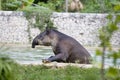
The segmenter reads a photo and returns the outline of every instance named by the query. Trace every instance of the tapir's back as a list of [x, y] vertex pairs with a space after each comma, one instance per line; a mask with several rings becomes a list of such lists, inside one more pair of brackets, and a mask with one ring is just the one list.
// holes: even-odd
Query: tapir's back
[[68, 52], [70, 54], [67, 60], [68, 62], [72, 62], [75, 63], [73, 62], [84, 63], [90, 63], [89, 60], [90, 62], [90, 57], [91, 57], [89, 53], [79, 42], [72, 38], [68, 40], [69, 46], [71, 46], [71, 47]]
[[67, 62], [71, 62], [76, 63], [74, 62], [83, 63], [90, 63], [90, 57], [91, 57], [87, 50], [77, 41], [73, 38], [67, 35], [61, 34], [63, 35], [58, 36], [60, 37], [60, 45], [63, 45], [67, 47], [68, 52], [69, 56], [67, 60]]

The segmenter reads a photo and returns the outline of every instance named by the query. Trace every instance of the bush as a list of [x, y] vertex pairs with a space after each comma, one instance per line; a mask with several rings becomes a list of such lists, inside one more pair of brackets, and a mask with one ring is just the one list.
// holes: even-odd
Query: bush
[[15, 77], [13, 69], [11, 66], [12, 61], [11, 60], [11, 59], [4, 57], [0, 57], [0, 80], [15, 80]]
[[32, 26], [37, 27], [41, 30], [45, 29], [46, 26], [47, 28], [47, 26], [51, 28], [53, 28], [53, 24], [50, 18], [51, 18], [52, 12], [53, 11], [49, 9], [41, 6], [36, 7], [30, 6], [27, 7], [23, 9], [23, 10], [25, 14], [26, 19], [29, 21], [29, 26]]
[[88, 0], [90, 1], [86, 0], [81, 0], [82, 3], [83, 1], [84, 9], [83, 8], [82, 12], [86, 12], [91, 13], [89, 12], [98, 13], [102, 13], [100, 12], [105, 13], [112, 12], [113, 10], [114, 4], [119, 2], [119, 0]]
[[65, 2], [64, 0], [48, 0], [47, 3], [41, 2], [38, 3], [38, 5], [48, 8], [52, 10], [57, 11], [59, 12], [64, 11], [63, 6]]

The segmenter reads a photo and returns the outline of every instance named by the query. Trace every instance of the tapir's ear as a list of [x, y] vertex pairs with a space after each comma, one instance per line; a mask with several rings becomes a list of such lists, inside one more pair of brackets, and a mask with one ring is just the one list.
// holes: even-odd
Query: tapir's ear
[[51, 31], [50, 28], [46, 27], [46, 34], [48, 35], [50, 32]]
[[46, 31], [49, 30], [48, 26], [47, 28], [46, 26]]

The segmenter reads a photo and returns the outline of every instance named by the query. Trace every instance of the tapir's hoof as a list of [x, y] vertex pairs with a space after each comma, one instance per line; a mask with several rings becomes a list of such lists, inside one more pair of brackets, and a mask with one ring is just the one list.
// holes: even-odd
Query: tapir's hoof
[[42, 62], [45, 63], [50, 63], [50, 61], [46, 59], [42, 59]]

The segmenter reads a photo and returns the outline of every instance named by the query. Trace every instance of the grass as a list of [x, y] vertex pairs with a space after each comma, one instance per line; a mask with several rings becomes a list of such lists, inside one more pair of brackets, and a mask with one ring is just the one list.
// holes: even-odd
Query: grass
[[[3, 79], [2, 80], [100, 80], [100, 69], [97, 69], [97, 68], [88, 68], [88, 69], [84, 69], [85, 68], [71, 67], [71, 66], [68, 66], [66, 68], [49, 68], [41, 65], [36, 65], [35, 67], [34, 65], [28, 65], [26, 66], [26, 65], [20, 65], [16, 63], [14, 61], [8, 58], [0, 58], [0, 60], [1, 62], [0, 62], [0, 80], [1, 80], [1, 76], [6, 77]], [[6, 72], [3, 72], [3, 69], [4, 69], [4, 71], [6, 71]], [[3, 73], [5, 74], [3, 75]], [[9, 76], [7, 76], [9, 74]], [[3, 76], [6, 75], [6, 76]], [[8, 73], [6, 74], [6, 73]], [[6, 79], [7, 78], [7, 79]], [[11, 79], [10, 79], [11, 78]]]
[[[45, 66], [39, 65], [20, 65], [16, 63], [14, 63], [14, 61], [8, 58], [0, 58], [0, 80], [101, 80], [101, 78], [100, 69], [96, 68], [81, 68], [68, 66], [64, 68], [49, 68]], [[118, 72], [118, 69], [111, 68], [111, 69], [107, 69], [106, 68], [105, 73], [110, 72], [106, 76], [106, 80], [120, 80], [120, 78], [119, 74], [120, 70]], [[112, 70], [112, 74], [110, 71]]]
[[23, 66], [16, 64], [15, 64], [11, 66], [13, 69], [15, 76], [16, 80], [100, 80], [100, 76], [99, 69], [95, 68], [83, 69], [84, 68], [71, 67], [69, 66], [63, 69], [64, 68], [51, 69], [44, 66], [40, 66], [40, 65], [35, 66], [31, 65], [25, 66], [21, 65]]

